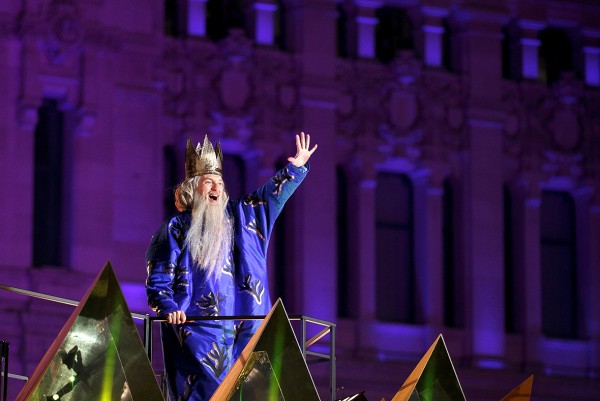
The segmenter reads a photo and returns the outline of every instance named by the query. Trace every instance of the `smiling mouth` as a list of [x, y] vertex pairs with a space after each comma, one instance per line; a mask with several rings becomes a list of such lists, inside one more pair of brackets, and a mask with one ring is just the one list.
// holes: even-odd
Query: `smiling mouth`
[[217, 202], [218, 200], [218, 196], [214, 194], [209, 194], [209, 200], [212, 201]]

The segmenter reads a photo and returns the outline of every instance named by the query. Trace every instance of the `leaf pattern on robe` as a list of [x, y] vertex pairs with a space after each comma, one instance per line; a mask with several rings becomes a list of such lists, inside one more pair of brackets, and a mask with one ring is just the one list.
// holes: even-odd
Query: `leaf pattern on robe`
[[183, 346], [183, 344], [187, 338], [191, 333], [185, 326], [179, 326], [177, 330], [178, 330], [178, 338], [181, 346]]
[[208, 353], [206, 357], [201, 360], [201, 363], [210, 369], [215, 378], [219, 378], [221, 374], [227, 367], [227, 350], [226, 346], [219, 348], [214, 341], [212, 344], [213, 348]]
[[201, 309], [204, 316], [220, 316], [220, 302], [227, 298], [224, 296], [220, 296], [218, 292], [214, 293], [212, 291], [205, 295], [202, 295], [201, 300], [196, 302], [196, 303]]
[[250, 326], [244, 321], [240, 321], [238, 325], [234, 325], [234, 343], [236, 342], [241, 334], [245, 332], [250, 331], [251, 327], [247, 327]]
[[259, 305], [262, 303], [262, 296], [264, 293], [264, 287], [259, 279], [252, 281], [251, 275], [246, 275], [243, 283], [238, 285], [240, 291], [247, 292], [253, 296], [256, 301]]
[[252, 194], [247, 194], [249, 195], [244, 196], [243, 201], [245, 205], [250, 205], [254, 208], [260, 205], [267, 204], [267, 202], [263, 200], [256, 195]]
[[275, 194], [280, 195], [283, 189], [284, 184], [289, 181], [291, 181], [295, 178], [294, 175], [293, 175], [289, 173], [289, 169], [286, 167], [284, 170], [276, 174], [272, 179], [275, 184], [275, 189], [274, 187], [273, 194]]
[[195, 383], [199, 380], [196, 374], [192, 374], [187, 377], [185, 382], [184, 383], [184, 391], [183, 395], [178, 396], [177, 401], [185, 401], [189, 400], [190, 396], [192, 395]]
[[264, 236], [260, 231], [257, 224], [256, 219], [253, 219], [246, 227], [246, 229], [257, 234], [259, 237], [260, 238], [264, 241], [266, 240]]

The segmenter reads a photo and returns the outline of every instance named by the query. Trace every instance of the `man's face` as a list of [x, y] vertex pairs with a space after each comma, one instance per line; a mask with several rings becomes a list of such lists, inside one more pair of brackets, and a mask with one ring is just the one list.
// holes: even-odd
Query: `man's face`
[[220, 204], [220, 199], [223, 194], [224, 188], [224, 183], [221, 176], [213, 174], [206, 174], [201, 176], [196, 190], [199, 195], [203, 198], [207, 200], [209, 204]]

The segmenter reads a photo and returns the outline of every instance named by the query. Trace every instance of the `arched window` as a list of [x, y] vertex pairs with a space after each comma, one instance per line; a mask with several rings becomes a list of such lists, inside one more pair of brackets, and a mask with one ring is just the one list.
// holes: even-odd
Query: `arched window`
[[412, 182], [406, 174], [382, 173], [377, 175], [376, 201], [376, 316], [379, 320], [412, 323], [416, 322], [414, 247], [413, 199], [413, 189]]
[[570, 193], [546, 190], [542, 192], [540, 228], [541, 226], [541, 268], [542, 290], [542, 331], [545, 336], [560, 338], [579, 338], [578, 316], [577, 265], [576, 250], [575, 205]]

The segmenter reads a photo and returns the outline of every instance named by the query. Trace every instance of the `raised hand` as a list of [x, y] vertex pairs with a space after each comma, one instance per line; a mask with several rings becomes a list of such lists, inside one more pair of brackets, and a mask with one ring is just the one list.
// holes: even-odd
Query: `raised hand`
[[287, 160], [295, 166], [299, 167], [304, 165], [315, 151], [319, 145], [315, 144], [311, 150], [310, 147], [310, 135], [301, 132], [301, 134], [296, 136], [296, 145], [297, 149], [295, 157], [289, 157]]

